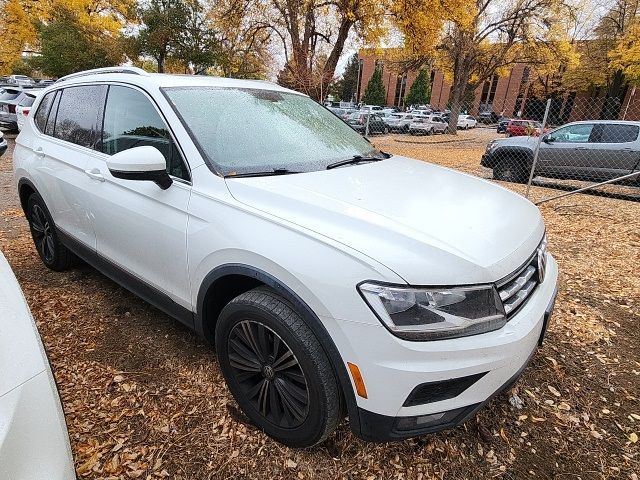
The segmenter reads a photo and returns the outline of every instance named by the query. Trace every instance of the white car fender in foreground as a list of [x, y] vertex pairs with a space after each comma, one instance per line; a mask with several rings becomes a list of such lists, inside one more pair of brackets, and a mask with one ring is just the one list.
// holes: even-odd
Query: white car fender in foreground
[[34, 321], [18, 283], [4, 256], [0, 252], [0, 480], [64, 480], [76, 478], [66, 425], [58, 393], [41, 340]]

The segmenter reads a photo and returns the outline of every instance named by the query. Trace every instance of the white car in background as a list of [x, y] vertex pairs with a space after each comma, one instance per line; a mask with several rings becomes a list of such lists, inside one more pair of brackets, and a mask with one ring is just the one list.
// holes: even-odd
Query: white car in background
[[477, 124], [477, 121], [473, 116], [464, 114], [463, 115], [459, 115], [457, 123], [457, 128], [459, 129], [463, 129], [465, 130], [471, 128], [475, 128]]
[[66, 425], [57, 389], [44, 348], [41, 342], [36, 326], [16, 278], [4, 256], [0, 252], [0, 479], [17, 480], [70, 480], [76, 478]]
[[28, 91], [24, 91], [22, 98], [16, 106], [16, 120], [19, 132], [21, 130], [35, 100], [40, 94], [41, 90], [32, 90]]
[[388, 126], [390, 130], [403, 133], [408, 133], [410, 124], [414, 122], [415, 116], [409, 113], [394, 113], [384, 118], [384, 121]]
[[444, 133], [448, 126], [444, 119], [438, 115], [427, 115], [429, 116], [415, 118], [413, 122], [409, 126], [409, 133], [412, 135], [430, 135], [436, 133]]

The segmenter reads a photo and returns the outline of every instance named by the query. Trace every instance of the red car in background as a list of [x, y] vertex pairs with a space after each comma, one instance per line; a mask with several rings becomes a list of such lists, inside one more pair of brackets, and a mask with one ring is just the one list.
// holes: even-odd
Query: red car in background
[[[509, 122], [506, 129], [506, 137], [519, 136], [539, 136], [542, 129], [542, 125], [538, 121], [528, 120], [514, 119]], [[546, 133], [549, 129], [545, 127], [544, 132]]]

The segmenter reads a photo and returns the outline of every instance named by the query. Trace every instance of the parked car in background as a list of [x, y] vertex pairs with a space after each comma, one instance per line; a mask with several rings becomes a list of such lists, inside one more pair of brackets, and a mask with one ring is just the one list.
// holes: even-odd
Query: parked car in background
[[19, 87], [4, 87], [3, 91], [0, 95], [0, 126], [8, 129], [12, 131], [17, 131], [17, 124], [16, 107], [24, 90]]
[[479, 123], [488, 124], [493, 124], [498, 122], [500, 118], [500, 115], [492, 111], [484, 111], [479, 113], [478, 119]]
[[383, 108], [382, 106], [374, 105], [363, 105], [358, 109], [362, 112], [369, 113], [373, 112], [377, 113], [382, 112]]
[[477, 124], [477, 123], [476, 119], [472, 116], [470, 115], [464, 114], [458, 116], [457, 124], [457, 128], [466, 130], [471, 128], [475, 128]]
[[[505, 132], [507, 137], [524, 136], [539, 136], [542, 130], [542, 126], [539, 122], [531, 120], [512, 119], [508, 124]], [[545, 131], [549, 131], [546, 128]]]
[[35, 100], [42, 90], [35, 89], [24, 91], [21, 96], [17, 99], [16, 110], [16, 117], [17, 127], [20, 132]]
[[412, 135], [430, 135], [436, 133], [444, 133], [448, 125], [439, 115], [430, 115], [423, 117], [416, 117], [409, 127], [409, 133]]
[[388, 133], [390, 129], [388, 125], [385, 123], [384, 118], [377, 114], [373, 114], [361, 111], [350, 114], [346, 119], [346, 123], [359, 133], [363, 134]]
[[506, 133], [507, 127], [509, 123], [511, 120], [510, 118], [506, 118], [502, 117], [498, 122], [498, 124], [496, 128], [496, 133]]
[[399, 113], [399, 109], [394, 107], [393, 107], [382, 108], [381, 113], [382, 113], [386, 116], [393, 115], [391, 114]]
[[38, 86], [43, 87], [49, 86], [55, 83], [55, 81], [51, 79], [42, 79], [37, 82], [37, 84]]
[[0, 130], [0, 157], [5, 153], [8, 147], [8, 145], [6, 139], [5, 140], [4, 135]]
[[30, 86], [34, 84], [34, 80], [29, 77], [24, 75], [12, 75], [8, 77], [8, 83], [13, 84], [11, 85], [26, 86]]
[[7, 261], [0, 251], [0, 478], [14, 480], [56, 479], [71, 480], [76, 478], [71, 450], [63, 411], [54, 378], [34, 320], [18, 283]]
[[410, 113], [396, 113], [388, 116], [384, 118], [385, 123], [389, 126], [390, 131], [398, 132], [403, 133], [408, 133], [410, 124], [414, 121], [417, 117]]
[[346, 119], [350, 114], [354, 112], [354, 109], [343, 108], [337, 107], [327, 107], [330, 111], [343, 120], [347, 120]]
[[[609, 120], [574, 122], [555, 129], [542, 136], [534, 175], [562, 179], [569, 179], [589, 181], [602, 181], [609, 180], [640, 170], [640, 122]], [[520, 136], [510, 138], [500, 139], [490, 142], [480, 164], [493, 170], [494, 179], [524, 183], [528, 180], [538, 139], [532, 136]], [[640, 186], [640, 180], [634, 179], [634, 183]]]
[[[381, 152], [308, 96], [272, 83], [205, 76], [158, 75], [128, 66], [78, 73], [62, 79], [41, 95], [16, 142], [13, 162], [15, 185], [42, 264], [55, 271], [69, 269], [78, 256], [214, 343], [219, 367], [235, 400], [256, 428], [291, 447], [309, 447], [327, 439], [347, 413], [353, 432], [366, 440], [395, 441], [453, 427], [463, 422], [520, 375], [544, 337], [556, 294], [557, 264], [547, 252], [544, 221], [538, 208], [520, 195], [479, 178], [425, 162]], [[41, 405], [25, 410], [30, 416], [43, 410]]]

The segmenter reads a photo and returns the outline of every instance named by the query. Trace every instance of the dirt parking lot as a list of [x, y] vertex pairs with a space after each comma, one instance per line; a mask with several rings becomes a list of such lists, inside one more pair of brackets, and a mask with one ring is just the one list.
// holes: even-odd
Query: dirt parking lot
[[[308, 450], [294, 450], [281, 446], [244, 422], [225, 386], [213, 352], [191, 332], [85, 265], [61, 274], [46, 270], [35, 253], [11, 180], [12, 135], [7, 135], [11, 147], [0, 160], [0, 247], [14, 269], [30, 305], [51, 360], [64, 406], [79, 478], [266, 479], [428, 479], [528, 478], [551, 479], [634, 479], [640, 475], [640, 277], [640, 203], [581, 195], [542, 205], [551, 249], [561, 268], [559, 295], [546, 342], [512, 390], [497, 397], [471, 421], [454, 430], [393, 444], [367, 444], [353, 437], [345, 423], [324, 445]], [[454, 138], [447, 136], [419, 137], [392, 135], [372, 139], [381, 149], [489, 177], [478, 162], [492, 131], [477, 128]], [[552, 193], [535, 187], [535, 199]], [[506, 184], [507, 188], [522, 192], [523, 186]]]

